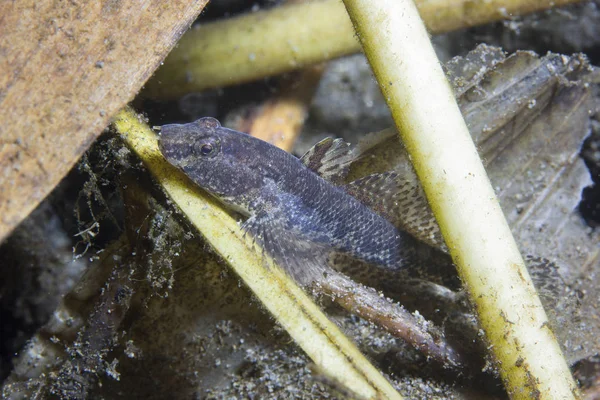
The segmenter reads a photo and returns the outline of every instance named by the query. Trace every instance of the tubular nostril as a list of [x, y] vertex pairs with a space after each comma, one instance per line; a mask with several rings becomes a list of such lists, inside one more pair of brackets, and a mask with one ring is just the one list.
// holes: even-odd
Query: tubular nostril
[[215, 129], [221, 127], [221, 126], [220, 122], [216, 119], [211, 117], [205, 117], [198, 120], [197, 123], [201, 126], [208, 129]]

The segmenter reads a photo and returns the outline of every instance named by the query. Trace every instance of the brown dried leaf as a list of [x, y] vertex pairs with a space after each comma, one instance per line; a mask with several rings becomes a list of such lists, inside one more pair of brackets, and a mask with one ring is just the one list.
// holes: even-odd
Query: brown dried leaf
[[161, 2], [151, 1], [132, 3], [108, 1], [98, 2], [57, 2], [49, 0], [37, 1], [28, 0], [24, 2], [0, 2], [0, 55], [0, 113], [2, 120], [0, 131], [0, 239], [1, 241], [60, 181], [109, 122], [112, 115], [126, 104], [138, 91], [203, 8], [207, 0]]

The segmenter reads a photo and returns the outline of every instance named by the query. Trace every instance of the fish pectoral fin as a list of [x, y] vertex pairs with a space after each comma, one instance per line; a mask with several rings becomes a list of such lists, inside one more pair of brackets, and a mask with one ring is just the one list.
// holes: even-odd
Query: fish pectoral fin
[[428, 204], [424, 193], [418, 181], [408, 179], [395, 172], [386, 172], [366, 176], [349, 183], [343, 187], [349, 194], [390, 222], [397, 228], [407, 232], [417, 239], [440, 250], [447, 251], [445, 244], [434, 216]]
[[303, 285], [309, 284], [317, 280], [327, 269], [327, 259], [331, 249], [326, 246], [310, 241], [305, 235], [286, 226], [284, 219], [272, 215], [264, 210], [253, 215], [242, 225], [242, 229], [251, 235], [255, 243], [259, 246], [262, 253], [270, 257], [294, 279], [299, 283]]
[[326, 138], [314, 145], [300, 160], [305, 166], [325, 179], [336, 185], [342, 185], [348, 173], [351, 158], [351, 151], [350, 144], [341, 139]]

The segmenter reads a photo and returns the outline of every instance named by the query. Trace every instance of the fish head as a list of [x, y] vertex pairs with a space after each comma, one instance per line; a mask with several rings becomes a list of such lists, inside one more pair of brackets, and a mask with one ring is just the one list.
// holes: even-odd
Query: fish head
[[217, 119], [206, 117], [194, 122], [186, 124], [172, 124], [162, 126], [159, 141], [159, 147], [163, 155], [168, 162], [182, 170], [192, 181], [227, 204], [236, 208], [245, 208], [249, 196], [262, 186], [262, 156], [264, 152], [263, 146], [268, 144], [246, 134], [222, 127]]

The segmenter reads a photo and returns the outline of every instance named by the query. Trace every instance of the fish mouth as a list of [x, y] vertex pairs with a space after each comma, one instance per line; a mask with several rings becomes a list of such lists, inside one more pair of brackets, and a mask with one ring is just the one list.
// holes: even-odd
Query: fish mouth
[[166, 124], [168, 125], [163, 125], [159, 127], [158, 128], [158, 139], [159, 143], [163, 141], [166, 138], [172, 138], [177, 136], [176, 132], [181, 130], [182, 125], [180, 124]]

